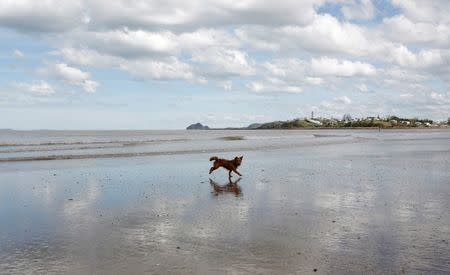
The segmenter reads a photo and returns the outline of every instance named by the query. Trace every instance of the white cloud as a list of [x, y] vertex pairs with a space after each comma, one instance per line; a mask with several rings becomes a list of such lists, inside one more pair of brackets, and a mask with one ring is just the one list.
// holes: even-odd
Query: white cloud
[[169, 28], [182, 29], [196, 29], [201, 26], [212, 27], [240, 24], [278, 25], [289, 24], [306, 24], [315, 17], [315, 5], [323, 4], [324, 0], [307, 0], [299, 1], [293, 0], [263, 1], [245, 0], [237, 2], [218, 0], [198, 0], [186, 1], [182, 0], [132, 1], [110, 0], [85, 1], [79, 0], [70, 1], [66, 0], [57, 1], [53, 0], [40, 1], [26, 0], [17, 0], [15, 1], [1, 1], [0, 6], [0, 25], [23, 31], [61, 32], [77, 28], [81, 26], [96, 30], [107, 29], [119, 29], [125, 27], [136, 29], [165, 29]]
[[443, 103], [450, 104], [450, 95], [448, 94], [445, 95], [437, 93], [438, 92], [431, 92], [430, 97], [435, 100], [441, 103]]
[[93, 48], [100, 48], [110, 54], [130, 58], [153, 55], [167, 55], [176, 53], [179, 50], [175, 35], [170, 32], [149, 32], [141, 30], [131, 31], [132, 30], [122, 29], [124, 30], [119, 30], [96, 32], [89, 32], [81, 34], [80, 37]]
[[291, 85], [285, 83], [281, 81], [276, 81], [276, 83], [272, 83], [268, 82], [269, 83], [255, 82], [251, 82], [247, 84], [247, 88], [252, 92], [257, 93], [275, 93], [279, 92], [284, 93], [301, 93], [305, 90], [303, 88], [299, 86]]
[[352, 0], [348, 5], [344, 5], [342, 8], [342, 12], [345, 17], [346, 18], [352, 20], [372, 20], [375, 14], [375, 9], [371, 0]]
[[439, 23], [417, 22], [412, 21], [404, 15], [400, 14], [392, 17], [383, 19], [383, 32], [387, 34], [391, 40], [403, 43], [426, 43], [435, 46], [448, 46], [450, 43], [450, 26], [447, 24]]
[[[279, 54], [300, 54], [307, 52], [315, 55], [342, 56], [349, 56], [353, 58], [363, 58], [385, 63], [391, 63], [406, 67], [412, 66], [416, 68], [429, 68], [433, 66], [443, 65], [449, 62], [442, 58], [442, 49], [428, 49], [424, 48], [413, 51], [407, 46], [397, 42], [409, 39], [405, 36], [403, 40], [400, 35], [395, 39], [385, 35], [383, 29], [369, 29], [363, 26], [347, 22], [341, 22], [331, 15], [317, 15], [310, 25], [300, 26], [293, 25], [276, 28], [270, 28], [258, 26], [246, 26], [239, 28], [237, 32], [244, 42], [264, 50], [270, 49], [275, 51]], [[423, 34], [424, 41], [433, 41], [441, 44], [448, 43], [447, 34], [439, 31], [450, 27], [441, 25], [439, 30], [434, 30], [431, 35]], [[422, 35], [417, 33], [418, 38]], [[397, 35], [393, 32], [392, 36]]]
[[55, 93], [54, 89], [50, 84], [45, 81], [41, 80], [42, 81], [38, 81], [30, 83], [15, 83], [17, 82], [12, 83], [12, 86], [16, 88], [18, 90], [24, 92], [31, 93], [37, 95], [43, 95], [45, 96], [50, 95]]
[[356, 85], [356, 87], [359, 91], [364, 92], [368, 92], [369, 89], [368, 88], [366, 84], [362, 83], [363, 84]]
[[305, 83], [309, 84], [310, 85], [320, 85], [324, 83], [324, 80], [322, 78], [316, 77], [306, 77], [305, 79]]
[[254, 70], [251, 63], [248, 59], [248, 55], [244, 52], [239, 50], [233, 49], [220, 48], [211, 48], [200, 51], [194, 51], [192, 58], [193, 61], [207, 64], [209, 67], [207, 71], [208, 74], [217, 75], [244, 76], [248, 76], [253, 74]]
[[77, 27], [82, 21], [83, 0], [47, 0], [43, 1], [25, 0], [15, 0], [13, 1], [0, 1], [0, 26], [30, 32], [56, 32], [71, 29]]
[[441, 65], [445, 62], [444, 61], [439, 50], [422, 50], [417, 53], [412, 53], [407, 47], [401, 46], [392, 51], [390, 54], [390, 58], [397, 64], [404, 67], [424, 68]]
[[308, 61], [295, 58], [283, 59], [276, 59], [271, 61], [267, 61], [260, 65], [257, 75], [261, 77], [259, 81], [254, 81], [246, 87], [253, 92], [281, 91], [286, 92], [294, 92], [298, 93], [313, 86], [327, 86], [330, 88], [341, 83], [340, 79], [356, 77], [363, 78], [375, 78], [377, 73], [376, 68], [370, 64], [357, 61], [342, 60], [326, 57], [314, 58]]
[[338, 103], [346, 104], [347, 105], [352, 103], [351, 99], [346, 96], [344, 96], [336, 98], [335, 102], [336, 101]]
[[86, 3], [88, 8], [91, 20], [91, 25], [103, 28], [119, 28], [125, 26], [130, 26], [134, 28], [152, 29], [157, 28], [173, 28], [180, 29], [195, 28], [207, 26], [215, 27], [227, 25], [244, 24], [278, 25], [291, 23], [300, 24], [304, 24], [310, 21], [315, 15], [314, 6], [324, 2], [323, 0], [307, 0], [299, 1], [291, 0], [269, 1], [263, 1], [245, 0], [237, 2], [233, 2], [220, 0], [195, 0], [189, 1], [177, 0], [144, 2], [140, 1], [114, 1], [100, 0]]
[[257, 93], [261, 92], [265, 90], [265, 86], [262, 83], [258, 82], [252, 82], [247, 85], [250, 90]]
[[89, 93], [95, 93], [99, 85], [99, 83], [91, 80], [86, 80], [81, 84], [84, 90]]
[[352, 105], [352, 100], [346, 96], [340, 96], [342, 97], [338, 97], [331, 99], [333, 100], [325, 100], [320, 103], [321, 108], [325, 108], [325, 110], [335, 112], [348, 112], [348, 110], [350, 110], [348, 105]]
[[431, 1], [427, 0], [391, 0], [393, 4], [399, 7], [406, 16], [414, 21], [433, 22], [439, 22], [450, 23], [450, 11], [448, 8], [448, 0], [435, 0]]
[[178, 43], [178, 47], [185, 51], [190, 51], [202, 49], [207, 49], [211, 47], [220, 47], [235, 48], [240, 46], [240, 42], [238, 38], [231, 33], [223, 30], [217, 29], [212, 29], [202, 28], [192, 32], [184, 32], [178, 35], [176, 39]]
[[219, 84], [222, 88], [223, 89], [227, 91], [231, 91], [233, 86], [233, 84], [231, 80], [227, 80], [225, 81], [221, 81]]
[[[263, 33], [264, 32], [263, 28], [250, 28], [247, 26], [235, 30], [236, 35], [242, 42], [258, 49], [274, 51], [280, 51], [280, 45], [278, 41], [273, 41], [266, 38]], [[259, 34], [254, 33], [259, 31]]]
[[113, 56], [101, 54], [97, 51], [85, 48], [78, 49], [76, 48], [69, 47], [67, 48], [63, 48], [59, 50], [52, 52], [52, 54], [62, 57], [67, 63], [83, 66], [95, 66], [99, 67], [108, 66], [117, 66], [120, 62], [120, 58]]
[[297, 79], [304, 74], [307, 67], [306, 62], [302, 60], [294, 58], [290, 58], [288, 59], [277, 59], [270, 62], [267, 61], [262, 64], [262, 66], [271, 76], [278, 77], [293, 79]]
[[[292, 51], [305, 50], [317, 53], [338, 53], [340, 52], [357, 56], [364, 56], [374, 51], [373, 47], [373, 43], [374, 38], [368, 39], [365, 28], [346, 22], [340, 22], [334, 17], [325, 13], [324, 15], [317, 15], [311, 23], [303, 26], [295, 25], [289, 25], [276, 28], [271, 28], [256, 26], [245, 26], [238, 29], [242, 37], [251, 37], [245, 42], [250, 43], [253, 41], [268, 41], [265, 43], [272, 43], [277, 40], [279, 45], [270, 47], [282, 51]], [[263, 43], [260, 42], [256, 44], [251, 45], [257, 47]]]
[[414, 97], [414, 95], [410, 93], [406, 93], [398, 95], [402, 98], [410, 98]]
[[59, 63], [53, 64], [45, 68], [39, 70], [39, 73], [51, 76], [57, 79], [62, 80], [72, 85], [81, 86], [85, 92], [91, 93], [95, 92], [99, 84], [96, 82], [90, 79], [90, 75], [88, 72], [84, 72], [77, 68], [68, 65], [64, 63]]
[[23, 59], [25, 56], [23, 52], [19, 50], [15, 49], [13, 52], [13, 56], [18, 59]]
[[325, 76], [327, 75], [347, 77], [358, 75], [371, 76], [376, 74], [376, 68], [370, 64], [357, 61], [358, 62], [353, 62], [346, 60], [339, 60], [332, 58], [322, 57], [318, 59], [312, 59], [311, 64], [311, 69], [314, 75], [319, 75]]
[[164, 61], [146, 60], [138, 60], [126, 61], [120, 65], [121, 69], [143, 78], [162, 80], [176, 79], [193, 80], [195, 75], [193, 69], [190, 65], [179, 60], [175, 58], [170, 58]]

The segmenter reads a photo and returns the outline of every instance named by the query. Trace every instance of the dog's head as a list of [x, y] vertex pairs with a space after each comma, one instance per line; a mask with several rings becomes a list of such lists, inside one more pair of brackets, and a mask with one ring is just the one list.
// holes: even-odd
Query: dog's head
[[238, 167], [242, 162], [243, 156], [237, 157], [237, 155], [234, 159], [234, 161]]

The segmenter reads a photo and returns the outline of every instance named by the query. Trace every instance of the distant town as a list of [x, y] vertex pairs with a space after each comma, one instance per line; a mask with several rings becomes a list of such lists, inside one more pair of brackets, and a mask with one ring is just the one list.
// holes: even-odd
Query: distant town
[[[310, 118], [299, 118], [283, 121], [276, 121], [264, 123], [253, 123], [246, 127], [238, 128], [219, 128], [222, 129], [286, 129], [309, 128], [381, 128], [385, 129], [390, 128], [450, 128], [450, 118], [446, 121], [434, 121], [430, 119], [410, 118], [403, 118], [396, 116], [352, 118], [349, 114], [344, 115], [342, 119], [332, 118], [314, 117], [313, 113]], [[195, 123], [187, 127], [188, 130], [198, 130], [219, 129], [217, 128], [210, 128], [199, 123]]]

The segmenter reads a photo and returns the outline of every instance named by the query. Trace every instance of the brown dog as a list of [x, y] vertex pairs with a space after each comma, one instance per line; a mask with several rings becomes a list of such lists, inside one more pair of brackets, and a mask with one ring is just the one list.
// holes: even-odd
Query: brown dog
[[240, 176], [243, 176], [236, 170], [240, 165], [242, 161], [243, 157], [244, 156], [236, 157], [232, 160], [221, 159], [215, 156], [210, 158], [210, 162], [214, 160], [213, 167], [210, 168], [209, 173], [210, 174], [215, 170], [219, 168], [219, 167], [223, 167], [229, 171], [229, 177], [231, 177], [231, 172], [233, 171]]

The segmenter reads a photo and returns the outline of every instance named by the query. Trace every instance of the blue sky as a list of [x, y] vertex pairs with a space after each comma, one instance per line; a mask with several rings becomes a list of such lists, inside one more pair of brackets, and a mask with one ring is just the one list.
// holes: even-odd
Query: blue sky
[[0, 2], [0, 116], [0, 128], [29, 129], [181, 129], [192, 123], [201, 122], [212, 127], [245, 126], [251, 123], [308, 116], [313, 110], [316, 116], [339, 117], [346, 113], [356, 116], [388, 115], [413, 116], [443, 120], [450, 116], [450, 13], [447, 0], [430, 1], [420, 0], [291, 0], [263, 1], [247, 0], [236, 2], [221, 0], [183, 1], [179, 0], [127, 1], [114, 0], [35, 1], [18, 0]]

